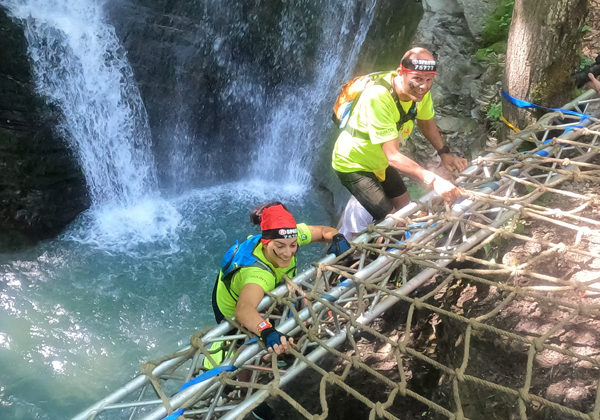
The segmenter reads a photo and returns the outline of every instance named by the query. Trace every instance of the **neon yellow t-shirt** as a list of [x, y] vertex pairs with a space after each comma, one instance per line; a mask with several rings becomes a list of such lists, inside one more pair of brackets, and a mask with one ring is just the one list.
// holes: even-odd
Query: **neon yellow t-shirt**
[[[264, 269], [257, 267], [244, 267], [238, 270], [233, 276], [229, 291], [222, 281], [217, 281], [217, 291], [216, 298], [219, 309], [225, 317], [230, 317], [234, 316], [237, 299], [243, 288], [246, 284], [257, 284], [261, 286], [265, 292], [274, 290], [282, 278], [286, 273], [290, 278], [296, 276], [296, 257], [294, 256], [288, 267], [282, 268], [276, 268], [268, 261], [264, 255], [262, 242], [259, 241], [252, 254], [273, 270], [275, 276], [270, 272]], [[297, 225], [298, 233], [298, 246], [307, 244], [311, 242], [312, 238], [310, 230], [306, 224], [302, 223]]]
[[[349, 126], [361, 132], [369, 134], [369, 140], [353, 137], [348, 131], [344, 130], [339, 135], [334, 148], [332, 159], [332, 166], [336, 171], [345, 173], [361, 171], [374, 172], [380, 180], [384, 180], [385, 169], [389, 166], [387, 158], [382, 149], [382, 144], [400, 138], [400, 148], [409, 136], [414, 127], [414, 121], [408, 121], [403, 125], [400, 137], [396, 125], [400, 118], [400, 114], [392, 97], [384, 86], [376, 84], [368, 87], [362, 93], [348, 121]], [[435, 113], [430, 92], [428, 92], [421, 102], [416, 103], [417, 118], [423, 120], [432, 119]], [[409, 112], [412, 102], [399, 101], [405, 112]], [[383, 77], [387, 82], [392, 84], [392, 79], [397, 75], [395, 71]]]

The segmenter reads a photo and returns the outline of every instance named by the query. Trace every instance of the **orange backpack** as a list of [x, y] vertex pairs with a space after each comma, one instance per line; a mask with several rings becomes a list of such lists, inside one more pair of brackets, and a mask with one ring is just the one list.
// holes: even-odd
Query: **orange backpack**
[[363, 91], [368, 87], [377, 84], [384, 86], [392, 96], [395, 102], [401, 117], [397, 124], [399, 129], [406, 122], [416, 118], [415, 101], [411, 105], [408, 115], [402, 107], [395, 91], [387, 81], [383, 77], [391, 72], [378, 72], [356, 77], [348, 81], [341, 87], [340, 92], [333, 107], [333, 112], [332, 119], [338, 128], [342, 129], [346, 128], [347, 123], [351, 114]]

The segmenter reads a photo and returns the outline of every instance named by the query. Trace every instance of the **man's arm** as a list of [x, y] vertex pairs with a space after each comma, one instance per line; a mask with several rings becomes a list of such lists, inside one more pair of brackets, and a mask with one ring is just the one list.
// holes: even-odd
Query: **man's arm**
[[[417, 124], [420, 130], [425, 137], [437, 151], [441, 150], [444, 146], [444, 141], [433, 118], [432, 119], [426, 120], [417, 119]], [[452, 172], [455, 167], [460, 173], [469, 165], [466, 159], [455, 156], [449, 153], [443, 153], [440, 157], [444, 166], [448, 171]]]
[[399, 144], [399, 140], [396, 139], [382, 144], [382, 148], [391, 166], [405, 173], [412, 178], [416, 179], [423, 182], [431, 188], [433, 188], [445, 201], [452, 201], [462, 195], [459, 189], [450, 182], [425, 169], [407, 157], [400, 153]]

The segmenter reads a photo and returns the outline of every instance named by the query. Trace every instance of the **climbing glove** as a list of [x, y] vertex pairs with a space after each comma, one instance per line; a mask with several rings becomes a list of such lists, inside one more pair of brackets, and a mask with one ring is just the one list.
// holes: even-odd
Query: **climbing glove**
[[351, 247], [347, 240], [345, 238], [343, 234], [339, 233], [333, 236], [333, 243], [329, 248], [327, 252], [329, 254], [333, 253], [338, 256], [348, 251]]
[[261, 339], [266, 345], [267, 349], [272, 348], [276, 345], [281, 345], [281, 338], [282, 336], [287, 338], [287, 335], [283, 334], [279, 332], [273, 327], [269, 327], [261, 331], [260, 334]]

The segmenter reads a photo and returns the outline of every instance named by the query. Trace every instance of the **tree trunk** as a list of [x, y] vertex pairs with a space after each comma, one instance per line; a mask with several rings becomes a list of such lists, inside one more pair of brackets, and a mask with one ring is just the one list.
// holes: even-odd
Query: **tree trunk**
[[[511, 96], [547, 107], [559, 107], [567, 103], [572, 99], [573, 85], [571, 74], [579, 69], [580, 58], [578, 53], [581, 47], [582, 30], [588, 10], [588, 0], [516, 0], [509, 34], [505, 78], [503, 87]], [[521, 130], [533, 120], [529, 112], [512, 105], [503, 98], [503, 113], [506, 119]]]

